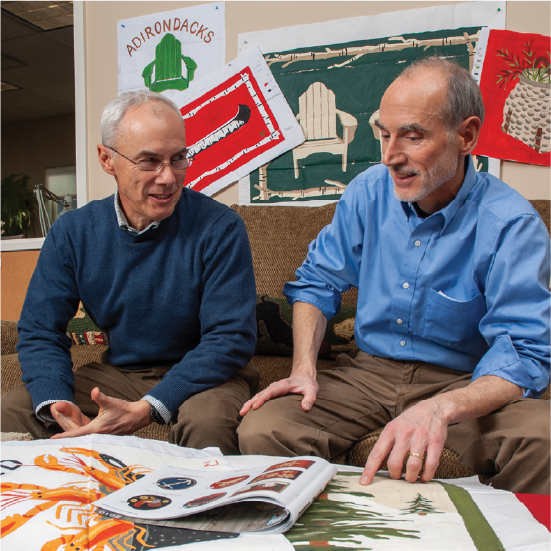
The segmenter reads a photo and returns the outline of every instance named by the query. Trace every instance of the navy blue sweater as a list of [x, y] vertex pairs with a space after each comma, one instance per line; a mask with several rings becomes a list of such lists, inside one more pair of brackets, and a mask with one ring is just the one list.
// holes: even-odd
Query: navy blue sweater
[[163, 403], [171, 414], [190, 396], [226, 381], [250, 360], [254, 352], [256, 336], [255, 306], [256, 294], [250, 247], [244, 223], [236, 212], [206, 196], [185, 188], [172, 216], [161, 222], [158, 228], [136, 235], [119, 228], [112, 196], [66, 213], [54, 223], [45, 241], [29, 286], [18, 327], [19, 341], [17, 348], [25, 382], [36, 406], [47, 400], [73, 400], [74, 384], [70, 351], [71, 341], [66, 334], [68, 321], [74, 316], [80, 300], [95, 323], [108, 334], [109, 348], [105, 359], [108, 363], [128, 370], [163, 364], [175, 364], [161, 382], [147, 394]]

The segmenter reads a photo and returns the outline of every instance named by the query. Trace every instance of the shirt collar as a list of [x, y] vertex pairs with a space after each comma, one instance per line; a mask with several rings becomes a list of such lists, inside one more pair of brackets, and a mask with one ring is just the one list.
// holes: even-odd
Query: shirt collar
[[159, 227], [160, 221], [154, 221], [150, 224], [143, 230], [140, 231], [130, 226], [120, 206], [118, 189], [117, 189], [114, 196], [114, 202], [117, 219], [119, 227], [124, 230], [136, 235], [140, 235], [146, 232], [150, 229]]
[[444, 224], [442, 230], [445, 230], [447, 226], [451, 221], [459, 209], [463, 204], [471, 192], [476, 181], [476, 174], [477, 174], [472, 161], [471, 155], [468, 155], [465, 164], [465, 175], [463, 183], [456, 196], [447, 206], [440, 211], [444, 218]]
[[[446, 228], [469, 195], [476, 181], [476, 171], [470, 155], [468, 155], [465, 163], [466, 167], [465, 176], [462, 184], [455, 198], [445, 207], [436, 213], [433, 214], [440, 214], [443, 216], [444, 220], [442, 231]], [[405, 202], [401, 202], [402, 208], [408, 220], [411, 215], [416, 215], [414, 208], [410, 203]]]

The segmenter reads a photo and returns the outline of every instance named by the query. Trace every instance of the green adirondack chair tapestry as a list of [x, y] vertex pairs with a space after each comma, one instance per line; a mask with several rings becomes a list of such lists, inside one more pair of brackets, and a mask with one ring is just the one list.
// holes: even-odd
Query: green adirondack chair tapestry
[[[250, 174], [248, 195], [251, 204], [292, 203], [339, 200], [346, 186], [356, 176], [370, 167], [381, 162], [381, 143], [373, 119], [377, 117], [381, 99], [386, 89], [401, 70], [420, 57], [436, 55], [451, 59], [468, 69], [477, 44], [480, 27], [462, 27], [428, 32], [406, 33], [401, 35], [271, 52], [263, 55], [276, 81], [303, 129], [306, 141], [295, 149], [286, 153]], [[487, 163], [482, 169], [487, 170]]]
[[[156, 56], [155, 60], [145, 67], [142, 73], [145, 85], [153, 92], [161, 92], [168, 89], [181, 90], [187, 89], [194, 76], [197, 65], [193, 59], [182, 55], [182, 51], [181, 42], [175, 38], [172, 34], [167, 33], [156, 47]], [[187, 78], [182, 75], [182, 60], [186, 68]], [[155, 69], [155, 81], [152, 82], [153, 69]]]

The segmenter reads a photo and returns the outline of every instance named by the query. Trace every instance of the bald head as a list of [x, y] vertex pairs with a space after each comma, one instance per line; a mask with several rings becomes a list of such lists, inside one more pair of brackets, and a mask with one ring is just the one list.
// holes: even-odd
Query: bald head
[[414, 130], [416, 125], [424, 124], [419, 130], [425, 127], [428, 122], [442, 124], [447, 128], [443, 114], [448, 92], [448, 82], [443, 74], [431, 67], [422, 67], [411, 73], [397, 77], [385, 92], [381, 101], [380, 113], [386, 114], [399, 111], [403, 111], [403, 124], [411, 126]]
[[434, 56], [430, 56], [416, 61], [409, 66], [396, 78], [395, 82], [406, 79], [417, 79], [421, 75], [425, 75], [420, 79], [437, 79], [445, 84], [445, 96], [439, 105], [440, 109], [440, 117], [449, 131], [456, 131], [463, 121], [472, 116], [477, 116], [482, 123], [484, 116], [484, 106], [482, 96], [478, 84], [466, 69], [451, 61]]

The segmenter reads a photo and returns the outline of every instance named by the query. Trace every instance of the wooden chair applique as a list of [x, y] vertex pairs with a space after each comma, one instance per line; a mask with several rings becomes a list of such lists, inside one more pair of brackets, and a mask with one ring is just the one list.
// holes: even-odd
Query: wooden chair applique
[[369, 120], [369, 125], [371, 126], [374, 136], [375, 139], [378, 140], [380, 145], [381, 159], [381, 161], [383, 157], [382, 146], [381, 132], [380, 129], [375, 123], [376, 119], [377, 121], [379, 117], [379, 109], [377, 109], [371, 116]]
[[[182, 55], [181, 50], [181, 42], [175, 38], [172, 34], [167, 33], [156, 47], [156, 53], [155, 60], [145, 67], [142, 73], [145, 85], [153, 92], [161, 92], [168, 89], [183, 90], [187, 89], [194, 76], [197, 65], [191, 58]], [[182, 61], [183, 59], [187, 72], [187, 78], [183, 77], [182, 72]], [[152, 74], [155, 67], [155, 80], [152, 84]]]
[[[346, 173], [347, 163], [347, 154], [348, 144], [352, 142], [358, 123], [355, 117], [336, 108], [335, 95], [333, 91], [329, 89], [321, 82], [315, 82], [299, 97], [299, 111], [297, 118], [303, 130], [306, 140], [303, 144], [293, 149], [294, 178], [299, 176], [298, 160], [303, 159], [314, 153], [323, 152], [342, 156], [342, 170]], [[343, 136], [341, 139], [337, 134], [336, 116], [338, 116], [343, 127]]]

